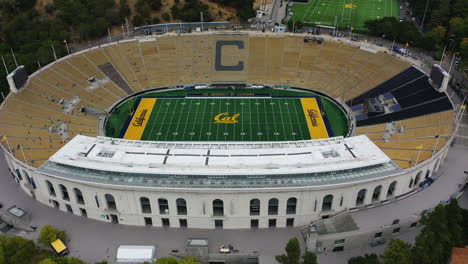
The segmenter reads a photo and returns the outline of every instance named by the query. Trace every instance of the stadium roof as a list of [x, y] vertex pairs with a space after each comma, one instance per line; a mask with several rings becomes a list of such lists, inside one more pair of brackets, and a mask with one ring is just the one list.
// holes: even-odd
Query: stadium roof
[[[390, 159], [366, 136], [362, 136], [291, 142], [236, 142], [232, 143], [218, 142], [159, 142], [123, 140], [99, 137], [76, 136], [45, 163], [39, 170], [43, 173], [66, 177], [89, 177], [85, 180], [96, 180], [100, 182], [120, 184], [136, 184], [140, 181], [144, 181], [148, 187], [148, 179], [174, 178], [178, 176], [178, 182], [192, 188], [197, 182], [189, 183], [190, 179], [206, 179], [222, 181], [226, 184], [234, 184], [230, 180], [246, 179], [250, 176], [260, 176], [271, 179], [292, 179], [299, 177], [315, 180], [315, 184], [348, 180], [354, 180], [361, 177], [379, 177], [397, 169]], [[198, 182], [201, 186], [209, 183]]]

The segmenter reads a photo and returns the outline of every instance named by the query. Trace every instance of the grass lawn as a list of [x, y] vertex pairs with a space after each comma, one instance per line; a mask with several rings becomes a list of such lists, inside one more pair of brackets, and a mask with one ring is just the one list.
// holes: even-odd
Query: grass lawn
[[313, 0], [309, 0], [309, 2], [304, 4], [296, 3], [292, 8], [293, 15], [292, 18], [295, 21], [301, 21], [322, 25], [335, 26], [335, 16], [338, 27], [345, 27], [350, 26], [362, 30], [365, 21], [369, 20], [378, 19], [385, 17], [394, 17], [399, 20], [399, 4], [398, 0]]

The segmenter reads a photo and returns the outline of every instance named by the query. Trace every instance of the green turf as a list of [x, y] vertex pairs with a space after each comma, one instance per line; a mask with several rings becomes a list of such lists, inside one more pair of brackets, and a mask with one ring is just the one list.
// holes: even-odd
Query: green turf
[[[314, 93], [306, 91], [273, 89], [244, 89], [240, 90], [224, 89], [208, 89], [204, 90], [189, 90], [155, 91], [144, 94], [139, 97], [158, 97], [141, 139], [159, 141], [273, 141], [304, 140], [311, 139], [299, 97], [306, 97], [315, 96], [320, 104], [325, 121], [328, 125], [330, 136], [347, 136], [347, 123], [345, 115], [340, 108], [326, 98]], [[106, 123], [106, 136], [120, 138], [126, 130], [132, 114], [137, 106], [135, 103], [138, 97], [135, 97], [119, 105], [112, 113]], [[183, 96], [195, 94], [209, 93], [244, 93], [267, 94], [274, 96], [283, 96], [276, 98], [220, 98], [212, 97], [196, 98], [192, 97], [184, 98], [163, 98], [169, 96]], [[214, 123], [214, 116], [227, 111], [230, 116], [239, 113], [238, 123], [230, 124], [220, 124]]]
[[[304, 116], [300, 99], [281, 99], [259, 98], [232, 99], [220, 98], [187, 99], [181, 98], [179, 99], [158, 99], [142, 136], [142, 140], [167, 141], [281, 141], [311, 139]], [[228, 124], [220, 124], [214, 123], [214, 116], [227, 111], [230, 116], [239, 113], [238, 123]]]
[[135, 102], [137, 98], [131, 98], [131, 99], [127, 101], [122, 104], [116, 109], [112, 113], [108, 119], [107, 121], [106, 132], [107, 136], [112, 137], [119, 137], [120, 134], [123, 129], [125, 129], [126, 124], [125, 122], [130, 114], [131, 113], [132, 113], [134, 109], [133, 109]]
[[347, 135], [348, 131], [348, 126], [346, 117], [344, 114], [335, 104], [328, 100], [322, 97], [321, 99], [323, 117], [329, 121], [333, 135], [337, 136], [343, 136]]
[[[340, 27], [346, 27], [350, 26], [363, 31], [364, 22], [368, 20], [379, 19], [385, 17], [394, 17], [399, 20], [399, 0], [326, 0], [309, 0], [309, 2], [304, 4], [297, 3], [293, 5], [292, 9], [293, 15], [291, 19], [295, 21], [301, 21], [321, 25], [335, 26], [335, 15], [337, 18], [337, 25]], [[353, 5], [355, 8], [345, 8], [345, 5]]]

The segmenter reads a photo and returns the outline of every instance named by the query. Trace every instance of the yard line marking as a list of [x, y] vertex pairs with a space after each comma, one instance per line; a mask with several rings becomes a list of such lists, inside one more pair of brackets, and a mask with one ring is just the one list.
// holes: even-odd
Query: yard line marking
[[[218, 141], [219, 134], [219, 130], [220, 124], [217, 124], [216, 127], [216, 135], [215, 133], [216, 139], [214, 140]], [[221, 111], [221, 107], [222, 103], [220, 101], [219, 106], [218, 113], [222, 113]], [[213, 121], [211, 120], [210, 122], [212, 123]]]
[[[168, 125], [168, 129], [170, 129], [170, 125], [173, 124], [174, 114], [175, 116], [174, 111], [172, 111], [170, 123], [169, 121]], [[164, 141], [167, 141], [167, 138], [170, 133], [169, 133], [170, 131], [168, 130], [165, 137]], [[177, 101], [173, 104], [177, 106], [178, 104], [179, 99], [174, 99]]]
[[258, 129], [257, 134], [256, 132], [257, 136], [261, 136], [262, 131], [261, 133], [260, 129], [261, 131], [260, 124], [260, 119], [258, 105], [260, 104], [257, 104], [258, 100], [259, 99], [256, 99], [257, 115], [257, 121]]
[[[206, 108], [208, 104], [208, 102], [206, 102], [204, 108], [204, 109], [202, 113], [202, 119], [201, 124], [203, 125], [204, 123], [204, 119], [206, 115]], [[199, 141], [202, 141], [202, 136], [204, 132], [205, 131], [203, 131], [205, 127], [204, 126], [201, 128], [200, 134]], [[211, 122], [209, 125], [210, 128], [211, 124]], [[209, 101], [209, 99], [206, 100]]]
[[[298, 102], [295, 102], [294, 104], [295, 116], [297, 120], [297, 124], [301, 124], [300, 123], [299, 116], [299, 115], [297, 111], [296, 103]], [[299, 125], [298, 126], [298, 128], [300, 132], [301, 138], [301, 139], [305, 139], [303, 134], [302, 131], [302, 127]]]
[[[170, 111], [168, 111], [169, 105], [167, 104], [165, 104], [166, 106], [167, 107], [165, 112], [164, 113], [163, 119], [161, 124], [160, 125], [158, 134], [156, 140], [158, 140], [161, 135], [162, 130], [164, 123], [165, 120], [168, 112]], [[167, 99], [170, 100], [172, 99]]]
[[[189, 120], [189, 114], [187, 114], [187, 117], [185, 123], [184, 129], [183, 131], [181, 140], [185, 137], [185, 133]], [[191, 112], [191, 108], [193, 100], [194, 99], [189, 99], [190, 101], [189, 109], [188, 110], [190, 114]], [[198, 109], [198, 106], [197, 107]], [[196, 116], [196, 113], [195, 114]]]
[[198, 113], [200, 104], [200, 99], [197, 99], [197, 104], [196, 102], [197, 108], [196, 106], [195, 120], [192, 121], [194, 121], [192, 127], [191, 131], [190, 140], [192, 140], [194, 135], [194, 131], [195, 125], [197, 122]]
[[267, 113], [267, 104], [266, 104], [268, 99], [263, 99], [263, 107], [265, 114], [265, 124], [264, 128], [267, 136], [267, 141], [270, 141], [269, 136], [270, 134], [268, 130], [269, 125]]
[[311, 2], [309, 7], [306, 12], [301, 19], [302, 20], [304, 20], [304, 16], [305, 18], [306, 16], [309, 11], [311, 7], [312, 9], [312, 7], [315, 2], [315, 0], [311, 0], [313, 1]]
[[[153, 130], [156, 125], [157, 122], [156, 121], [159, 116], [160, 116], [160, 112], [159, 109], [155, 109], [153, 106], [153, 111], [156, 111], [154, 120], [153, 121], [150, 131], [148, 135], [148, 138], [144, 140], [152, 140], [153, 134]], [[163, 101], [161, 101], [161, 98], [159, 102], [161, 105]], [[156, 103], [155, 101], [155, 105], [156, 107]]]
[[[284, 122], [283, 113], [283, 111], [281, 109], [282, 105], [281, 107], [282, 104], [280, 102], [279, 107], [280, 112], [282, 127], [283, 125], [283, 130], [284, 140], [286, 140], [286, 130]], [[288, 99], [285, 100], [288, 101]], [[287, 103], [286, 105], [288, 105]]]

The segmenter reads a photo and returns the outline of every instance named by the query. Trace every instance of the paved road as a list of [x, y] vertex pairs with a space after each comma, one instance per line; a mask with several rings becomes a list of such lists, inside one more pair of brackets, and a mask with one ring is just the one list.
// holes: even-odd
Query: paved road
[[[50, 224], [67, 231], [70, 239], [69, 243], [71, 254], [92, 263], [101, 260], [114, 261], [117, 245], [130, 244], [158, 245], [159, 249], [159, 256], [169, 255], [173, 249], [183, 250], [187, 237], [208, 237], [210, 244], [210, 250], [216, 250], [220, 244], [231, 244], [236, 248], [242, 251], [257, 251], [262, 254], [261, 259], [263, 264], [275, 264], [274, 256], [283, 252], [286, 241], [293, 236], [301, 237], [298, 229], [250, 230], [193, 230], [138, 227], [110, 224], [71, 215], [38, 203], [21, 191], [9, 173], [2, 154], [0, 157], [0, 200], [6, 207], [16, 204], [31, 213], [33, 224], [40, 228], [46, 224]], [[358, 219], [360, 227], [365, 228], [398, 216], [407, 216], [434, 205], [439, 201], [448, 197], [464, 179], [463, 170], [468, 170], [466, 160], [468, 149], [455, 147], [449, 154], [448, 161], [442, 168], [444, 175], [429, 188], [422, 191], [411, 198], [402, 200], [392, 204], [364, 211], [353, 213], [353, 217]], [[372, 252], [382, 253], [384, 246], [372, 248], [366, 246], [356, 250], [324, 255], [319, 255], [319, 263], [336, 264], [346, 263], [349, 257]], [[419, 229], [409, 232], [396, 237], [412, 242]], [[28, 239], [37, 239], [38, 232], [24, 234]], [[461, 203], [468, 208], [468, 198], [466, 193], [461, 199]]]

